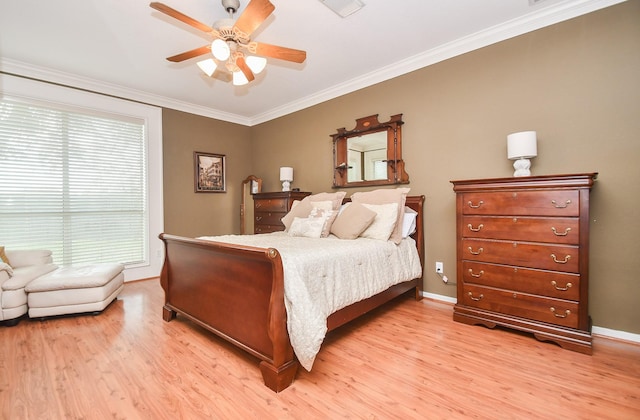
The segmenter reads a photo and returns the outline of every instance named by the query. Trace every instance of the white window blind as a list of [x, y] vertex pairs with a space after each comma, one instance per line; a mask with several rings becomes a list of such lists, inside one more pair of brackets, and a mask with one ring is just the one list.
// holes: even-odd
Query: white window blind
[[87, 113], [81, 110], [13, 99], [4, 95], [0, 100], [0, 243], [10, 249], [50, 249], [57, 264], [64, 265], [104, 262], [120, 262], [128, 265], [137, 264], [148, 260], [148, 211], [145, 127], [144, 121], [100, 112]]

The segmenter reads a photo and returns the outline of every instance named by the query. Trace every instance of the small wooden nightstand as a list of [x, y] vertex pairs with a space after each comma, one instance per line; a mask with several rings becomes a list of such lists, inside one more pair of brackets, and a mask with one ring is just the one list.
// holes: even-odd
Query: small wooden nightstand
[[285, 228], [280, 219], [285, 216], [290, 210], [292, 205], [295, 200], [301, 200], [312, 193], [308, 192], [296, 192], [290, 191], [288, 192], [270, 192], [253, 194], [254, 204], [254, 233], [269, 233], [279, 231], [283, 231]]

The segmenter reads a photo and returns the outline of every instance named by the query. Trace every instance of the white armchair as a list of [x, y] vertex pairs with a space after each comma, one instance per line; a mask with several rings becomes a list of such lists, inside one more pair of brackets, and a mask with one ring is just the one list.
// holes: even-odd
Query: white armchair
[[9, 264], [5, 264], [0, 261], [0, 322], [5, 325], [12, 326], [17, 324], [22, 316], [28, 312], [27, 301], [27, 296], [25, 290], [25, 286], [34, 279], [55, 270], [58, 267], [52, 263], [51, 251], [45, 250], [5, 250], [6, 256], [9, 260]]

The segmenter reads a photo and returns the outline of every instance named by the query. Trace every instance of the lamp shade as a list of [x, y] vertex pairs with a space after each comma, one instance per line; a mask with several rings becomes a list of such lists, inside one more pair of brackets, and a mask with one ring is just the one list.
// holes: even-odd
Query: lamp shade
[[229, 58], [230, 54], [230, 48], [224, 40], [220, 39], [215, 39], [211, 45], [211, 49], [213, 56], [217, 59], [221, 61], [225, 61]]
[[512, 133], [507, 136], [507, 149], [508, 159], [513, 160], [523, 158], [531, 158], [537, 156], [537, 135], [536, 131], [526, 131], [524, 132]]
[[248, 84], [248, 80], [242, 71], [234, 71], [233, 74], [233, 85], [238, 86], [240, 86]]
[[208, 59], [197, 62], [198, 67], [206, 74], [210, 77], [213, 74], [217, 67], [217, 65], [215, 62], [212, 58], [208, 58]]
[[261, 73], [264, 69], [266, 65], [267, 61], [264, 57], [252, 56], [247, 56], [246, 59], [246, 63], [247, 65], [255, 75]]
[[293, 181], [293, 168], [291, 167], [281, 167], [280, 170], [280, 181]]

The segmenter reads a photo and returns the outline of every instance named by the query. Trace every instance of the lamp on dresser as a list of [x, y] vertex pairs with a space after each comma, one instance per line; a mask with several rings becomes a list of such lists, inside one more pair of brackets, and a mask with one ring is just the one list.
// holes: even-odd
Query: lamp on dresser
[[513, 165], [515, 170], [514, 177], [529, 176], [531, 175], [530, 169], [531, 164], [529, 159], [537, 156], [537, 135], [536, 131], [525, 131], [507, 135], [507, 152], [509, 160], [515, 160]]
[[280, 180], [282, 183], [282, 191], [284, 192], [291, 191], [290, 185], [293, 180], [293, 168], [291, 167], [281, 167], [280, 170]]

